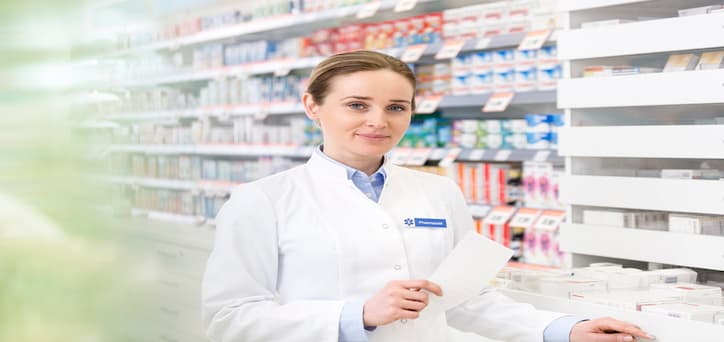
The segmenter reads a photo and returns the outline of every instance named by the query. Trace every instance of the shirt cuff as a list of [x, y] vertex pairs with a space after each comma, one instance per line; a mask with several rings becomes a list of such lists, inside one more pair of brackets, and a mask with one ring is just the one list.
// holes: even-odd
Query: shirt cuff
[[551, 322], [545, 329], [543, 333], [543, 338], [544, 342], [570, 342], [570, 334], [573, 327], [578, 323], [587, 320], [587, 319], [575, 316], [563, 316]]
[[339, 342], [367, 342], [368, 340], [367, 335], [363, 326], [363, 302], [349, 301], [344, 304], [340, 317], [339, 328]]

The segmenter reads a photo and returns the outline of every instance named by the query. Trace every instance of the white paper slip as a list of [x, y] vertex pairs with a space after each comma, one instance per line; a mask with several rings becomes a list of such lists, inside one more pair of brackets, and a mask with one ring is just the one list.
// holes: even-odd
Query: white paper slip
[[443, 292], [442, 298], [431, 294], [428, 306], [421, 311], [421, 315], [430, 317], [441, 314], [450, 309], [480, 294], [481, 290], [487, 286], [489, 281], [495, 277], [497, 273], [509, 260], [512, 255], [513, 251], [475, 232], [471, 232], [458, 243], [436, 270], [428, 279], [441, 287]]

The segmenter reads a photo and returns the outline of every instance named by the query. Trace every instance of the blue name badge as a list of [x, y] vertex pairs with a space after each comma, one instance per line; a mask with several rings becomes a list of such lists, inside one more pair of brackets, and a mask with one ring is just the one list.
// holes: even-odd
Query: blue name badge
[[409, 219], [404, 220], [407, 222], [405, 222], [409, 227], [422, 228], [447, 228], [446, 219], [424, 218], [414, 218], [411, 223]]

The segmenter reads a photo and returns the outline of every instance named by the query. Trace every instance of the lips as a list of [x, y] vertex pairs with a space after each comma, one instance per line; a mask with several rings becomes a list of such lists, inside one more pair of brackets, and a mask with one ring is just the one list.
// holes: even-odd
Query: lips
[[370, 139], [377, 139], [375, 140], [381, 139], [385, 139], [391, 137], [388, 135], [379, 134], [369, 133], [357, 133], [355, 134], [363, 138]]

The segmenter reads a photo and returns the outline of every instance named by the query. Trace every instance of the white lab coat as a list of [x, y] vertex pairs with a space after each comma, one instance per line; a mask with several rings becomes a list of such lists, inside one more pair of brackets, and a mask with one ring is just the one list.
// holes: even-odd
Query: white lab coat
[[[386, 164], [387, 179], [378, 204], [370, 200], [348, 179], [344, 168], [315, 155], [306, 164], [238, 187], [218, 215], [215, 247], [209, 259], [203, 282], [203, 316], [208, 335], [218, 340], [246, 342], [265, 341], [337, 342], [340, 314], [345, 301], [366, 301], [391, 280], [427, 278], [461, 238], [473, 228], [473, 221], [459, 189], [450, 179]], [[527, 342], [542, 341], [543, 329], [562, 314], [538, 311], [528, 304], [517, 303], [489, 288], [479, 296], [436, 318], [402, 321], [379, 327], [368, 335], [370, 341], [458, 341], [459, 334], [448, 326], [500, 340]], [[404, 223], [405, 218], [438, 218], [447, 220], [447, 228], [407, 228]]]

